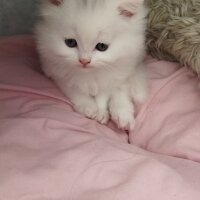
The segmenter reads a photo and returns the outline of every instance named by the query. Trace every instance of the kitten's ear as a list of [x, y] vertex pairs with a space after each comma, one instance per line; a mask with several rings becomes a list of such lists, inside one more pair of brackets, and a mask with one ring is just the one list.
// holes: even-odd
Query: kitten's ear
[[139, 7], [140, 6], [143, 4], [144, 0], [122, 0], [118, 6], [118, 10], [120, 15], [125, 17], [127, 18], [131, 18], [136, 14]]
[[49, 0], [50, 3], [57, 6], [61, 5], [63, 2], [63, 0]]

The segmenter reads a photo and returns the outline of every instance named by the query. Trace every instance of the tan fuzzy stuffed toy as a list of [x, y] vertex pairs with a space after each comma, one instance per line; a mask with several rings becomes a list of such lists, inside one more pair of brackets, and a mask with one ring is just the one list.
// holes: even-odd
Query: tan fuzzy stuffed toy
[[172, 61], [178, 61], [183, 65], [190, 66], [200, 76], [200, 0], [145, 0], [146, 5], [149, 9], [148, 19], [147, 38], [146, 42], [148, 51], [152, 56], [160, 59], [164, 59]]

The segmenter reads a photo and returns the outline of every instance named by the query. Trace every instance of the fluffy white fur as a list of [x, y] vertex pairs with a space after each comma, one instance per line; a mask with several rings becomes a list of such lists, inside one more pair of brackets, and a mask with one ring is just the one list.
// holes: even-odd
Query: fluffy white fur
[[[134, 107], [133, 102], [138, 101], [143, 101], [147, 95], [146, 79], [142, 62], [144, 54], [145, 20], [146, 11], [143, 5], [143, 0], [51, 0], [43, 0], [41, 7], [41, 12], [42, 20], [37, 24], [36, 31], [36, 35], [38, 47], [40, 53], [44, 71], [46, 75], [53, 79], [68, 98], [73, 102], [75, 110], [102, 123], [106, 123], [110, 116], [119, 128], [131, 130], [134, 126]], [[65, 43], [65, 39], [75, 38], [79, 46], [75, 48], [69, 48]], [[97, 51], [95, 47], [97, 43], [104, 43], [109, 44], [108, 50], [103, 52]], [[78, 61], [85, 58], [91, 62], [85, 67]]]

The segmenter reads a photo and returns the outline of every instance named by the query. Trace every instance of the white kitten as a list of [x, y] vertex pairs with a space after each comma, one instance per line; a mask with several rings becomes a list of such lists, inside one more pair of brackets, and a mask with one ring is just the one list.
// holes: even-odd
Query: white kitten
[[146, 96], [147, 91], [145, 74], [144, 74], [142, 62], [145, 50], [144, 48], [145, 32], [145, 20], [146, 10], [143, 5], [143, 0], [43, 0], [41, 7], [41, 15], [43, 19], [38, 24], [36, 28], [36, 34], [38, 47], [43, 65], [43, 69], [47, 76], [51, 77], [57, 84], [68, 98], [73, 102], [75, 110], [102, 123], [107, 123], [110, 114], [112, 119], [121, 129], [131, 129], [135, 126], [133, 101], [143, 101]]

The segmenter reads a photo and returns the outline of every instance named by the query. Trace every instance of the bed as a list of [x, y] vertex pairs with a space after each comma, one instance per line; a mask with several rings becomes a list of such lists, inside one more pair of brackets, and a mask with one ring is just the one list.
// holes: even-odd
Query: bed
[[147, 57], [145, 61], [150, 80], [150, 95], [145, 104], [137, 105], [136, 120], [137, 124], [134, 130], [128, 134], [117, 129], [111, 122], [107, 125], [102, 125], [95, 121], [88, 119], [73, 111], [71, 104], [51, 80], [47, 79], [42, 73], [33, 37], [29, 35], [22, 35], [18, 36], [1, 37], [0, 42], [0, 200], [127, 200], [189, 200], [200, 200], [200, 100], [199, 81], [194, 73], [190, 69], [181, 66], [177, 63], [162, 61]]

